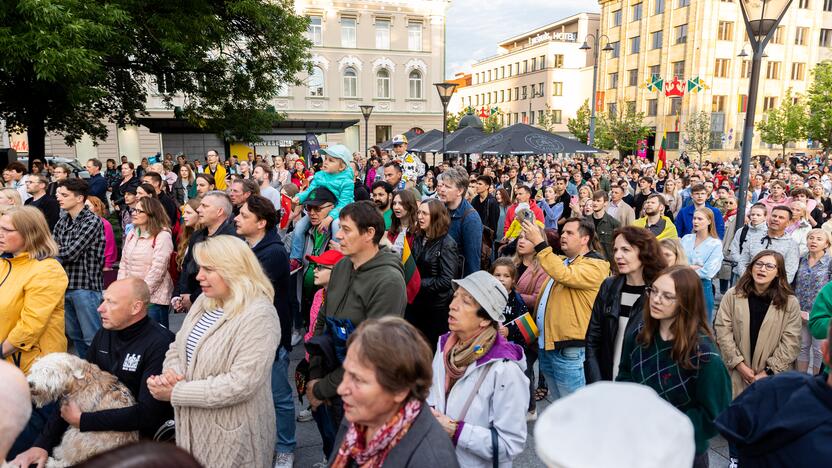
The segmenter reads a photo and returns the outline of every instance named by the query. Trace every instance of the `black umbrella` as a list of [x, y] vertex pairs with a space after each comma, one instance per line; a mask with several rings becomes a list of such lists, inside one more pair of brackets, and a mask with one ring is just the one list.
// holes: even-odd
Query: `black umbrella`
[[[411, 140], [421, 135], [422, 134], [418, 134], [413, 130], [409, 130], [403, 134], [410, 144]], [[393, 147], [392, 139], [379, 144], [380, 149], [389, 150]]]
[[574, 140], [569, 139], [526, 124], [518, 123], [463, 147], [458, 150], [462, 153], [498, 154], [532, 154], [561, 153], [565, 154], [584, 153], [598, 153], [602, 151]]
[[[445, 153], [461, 153], [461, 150], [479, 141], [488, 136], [482, 129], [473, 127], [465, 127], [454, 132], [447, 136], [446, 141], [446, 148]], [[436, 151], [441, 151], [441, 140], [440, 143], [440, 148]]]
[[421, 153], [430, 152], [429, 150], [423, 149], [429, 146], [433, 146], [433, 144], [437, 139], [440, 143], [440, 148], [441, 146], [442, 131], [436, 129], [432, 129], [420, 135], [408, 144], [407, 150], [410, 152]]

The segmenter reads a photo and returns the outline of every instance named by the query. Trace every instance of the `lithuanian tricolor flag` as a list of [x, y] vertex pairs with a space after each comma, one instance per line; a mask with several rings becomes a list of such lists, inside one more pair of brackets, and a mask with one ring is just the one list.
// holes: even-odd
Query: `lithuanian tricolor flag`
[[420, 289], [421, 279], [415, 260], [412, 254], [408, 239], [405, 236], [402, 254], [402, 262], [406, 286], [407, 304], [411, 304], [418, 293]]
[[665, 130], [662, 138], [658, 154], [656, 169], [657, 175], [661, 169], [666, 166], [666, 149], [667, 141], [666, 130]]
[[535, 322], [530, 313], [526, 313], [509, 323], [515, 325], [523, 337], [526, 344], [532, 344], [539, 337], [539, 330]]

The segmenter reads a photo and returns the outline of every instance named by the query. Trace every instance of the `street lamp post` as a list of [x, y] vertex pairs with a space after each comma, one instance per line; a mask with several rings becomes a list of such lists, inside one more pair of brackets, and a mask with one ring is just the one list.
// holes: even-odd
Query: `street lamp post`
[[[591, 111], [589, 137], [588, 145], [594, 145], [595, 133], [597, 80], [598, 70], [599, 48], [601, 40], [606, 38], [606, 44], [601, 50], [607, 52], [615, 50], [610, 45], [610, 40], [608, 36], [599, 34], [597, 29], [595, 34], [588, 34], [579, 50], [586, 50], [593, 49], [593, 78], [591, 102]], [[591, 37], [593, 44], [591, 47], [587, 42]]]
[[776, 31], [786, 12], [791, 4], [792, 0], [740, 0], [740, 5], [752, 51], [751, 73], [749, 83], [748, 100], [742, 140], [741, 157], [741, 168], [738, 195], [738, 214], [736, 221], [736, 232], [744, 225], [747, 193], [749, 181], [750, 163], [758, 88], [762, 60], [764, 56], [764, 50]]
[[365, 158], [369, 158], [369, 146], [368, 137], [369, 119], [374, 107], [373, 105], [359, 105], [360, 109], [365, 121]]
[[442, 146], [443, 162], [445, 158], [447, 118], [447, 110], [450, 100], [458, 85], [456, 83], [446, 82], [443, 82], [434, 84], [438, 92], [443, 108], [443, 118], [442, 141]]

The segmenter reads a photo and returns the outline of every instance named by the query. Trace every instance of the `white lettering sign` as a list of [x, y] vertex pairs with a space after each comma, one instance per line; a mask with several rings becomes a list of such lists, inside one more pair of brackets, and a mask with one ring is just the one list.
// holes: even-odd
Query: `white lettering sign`
[[576, 41], [576, 37], [575, 33], [569, 33], [561, 32], [555, 33], [545, 32], [529, 39], [530, 46], [531, 45], [552, 40], [565, 41], [572, 42]]

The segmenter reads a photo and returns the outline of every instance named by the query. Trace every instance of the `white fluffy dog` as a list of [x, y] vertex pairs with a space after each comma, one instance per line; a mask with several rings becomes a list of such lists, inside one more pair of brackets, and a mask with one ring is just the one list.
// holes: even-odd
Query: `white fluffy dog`
[[[70, 400], [76, 403], [82, 413], [133, 406], [135, 401], [129, 390], [111, 374], [102, 370], [97, 366], [68, 353], [51, 353], [37, 360], [32, 366], [27, 378], [30, 388], [33, 402], [39, 407], [60, 400]], [[70, 426], [65, 433], [59, 446], [53, 450], [53, 456], [47, 463], [47, 468], [71, 466], [81, 462], [98, 453], [123, 445], [138, 441], [138, 432], [81, 432], [76, 428]]]

